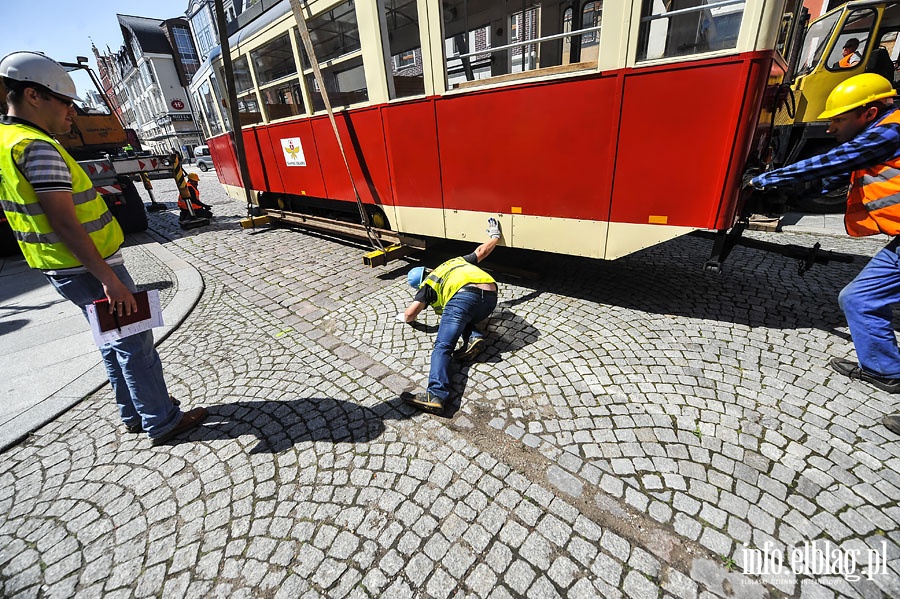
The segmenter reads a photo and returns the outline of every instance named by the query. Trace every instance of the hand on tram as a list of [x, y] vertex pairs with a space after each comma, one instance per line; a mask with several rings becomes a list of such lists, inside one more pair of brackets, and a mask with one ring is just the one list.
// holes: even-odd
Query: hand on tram
[[500, 222], [497, 219], [493, 218], [488, 218], [488, 229], [485, 230], [491, 238], [499, 239], [501, 236]]

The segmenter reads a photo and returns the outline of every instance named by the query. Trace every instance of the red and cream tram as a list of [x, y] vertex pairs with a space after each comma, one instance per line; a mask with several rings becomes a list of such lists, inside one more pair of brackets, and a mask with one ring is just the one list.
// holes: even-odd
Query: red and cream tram
[[[466, 240], [481, 230], [489, 215], [502, 220], [505, 245], [611, 260], [697, 229], [725, 230], [734, 225], [744, 165], [764, 144], [770, 118], [763, 106], [765, 93], [778, 83], [787, 67], [777, 48], [785, 2], [762, 0], [607, 0], [603, 2], [543, 0], [312, 0], [305, 5], [306, 22], [358, 192], [374, 224], [410, 235]], [[252, 196], [262, 209], [359, 212], [351, 183], [288, 0], [262, 2], [257, 15], [231, 34], [229, 42]], [[232, 197], [246, 198], [231, 137], [220, 52], [205, 64], [192, 83], [218, 176]]]

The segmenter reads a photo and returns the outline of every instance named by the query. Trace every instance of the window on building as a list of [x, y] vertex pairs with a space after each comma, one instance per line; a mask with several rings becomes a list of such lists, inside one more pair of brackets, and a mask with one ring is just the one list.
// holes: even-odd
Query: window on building
[[425, 94], [417, 4], [416, 0], [384, 0], [386, 33], [383, 37], [389, 45], [390, 62], [386, 69], [391, 77], [391, 98], [397, 98]]
[[637, 61], [684, 56], [737, 47], [737, 40], [745, 5], [744, 0], [718, 1], [701, 0], [699, 5], [693, 0], [674, 0], [667, 2], [660, 0], [643, 0], [637, 55]]
[[209, 11], [204, 7], [191, 18], [191, 28], [195, 35], [197, 43], [197, 48], [201, 61], [205, 60], [209, 55], [210, 51], [216, 44], [214, 33], [214, 29], [211, 21]]
[[142, 81], [145, 87], [149, 87], [155, 84], [155, 79], [152, 67], [151, 66], [148, 61], [141, 61], [139, 69]]
[[200, 61], [194, 48], [190, 33], [187, 27], [179, 26], [173, 26], [172, 31], [180, 61], [184, 69], [186, 77], [190, 80], [200, 67]]

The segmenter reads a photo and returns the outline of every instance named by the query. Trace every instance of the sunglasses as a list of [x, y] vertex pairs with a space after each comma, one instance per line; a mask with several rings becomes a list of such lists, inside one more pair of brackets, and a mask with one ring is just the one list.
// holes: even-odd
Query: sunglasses
[[60, 102], [66, 106], [70, 107], [74, 106], [74, 100], [70, 98], [53, 93], [48, 91], [47, 94], [52, 98]]

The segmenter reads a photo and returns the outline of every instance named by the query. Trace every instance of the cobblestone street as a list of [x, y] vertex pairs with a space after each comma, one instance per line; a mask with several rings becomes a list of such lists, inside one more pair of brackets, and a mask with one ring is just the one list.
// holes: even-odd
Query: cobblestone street
[[[462, 392], [444, 418], [426, 415], [399, 402], [399, 393], [423, 388], [438, 320], [430, 309], [414, 327], [394, 320], [413, 297], [405, 276], [414, 259], [374, 269], [362, 265], [363, 244], [285, 228], [240, 229], [245, 206], [226, 197], [213, 171], [201, 174], [203, 199], [215, 206], [212, 226], [182, 232], [175, 209], [150, 215], [150, 235], [201, 272], [206, 289], [190, 317], [159, 347], [170, 390], [188, 408], [207, 405], [211, 415], [199, 429], [168, 445], [153, 448], [146, 437], [125, 433], [108, 385], [0, 456], [0, 595], [7, 597], [531, 597], [801, 597], [810, 599], [900, 597], [900, 440], [880, 425], [881, 416], [899, 410], [895, 397], [831, 372], [829, 358], [855, 356], [836, 294], [886, 241], [783, 233], [747, 236], [852, 253], [857, 263], [817, 266], [801, 278], [795, 260], [737, 247], [720, 275], [703, 272], [711, 242], [684, 237], [610, 263], [500, 248], [483, 264], [526, 268], [541, 275], [532, 280], [494, 272], [500, 286], [499, 306], [487, 324], [488, 348], [474, 364], [456, 364], [452, 383]], [[852, 572], [836, 565], [809, 573], [790, 566], [790, 551], [811, 543], [857, 557]], [[782, 571], [754, 574], [747, 557], [762, 549], [785, 556]], [[427, 267], [474, 249], [474, 244], [448, 243], [418, 256]], [[139, 248], [126, 254], [140, 284], [160, 283], [166, 273], [136, 268]], [[174, 184], [154, 180], [156, 198], [174, 207]]]

